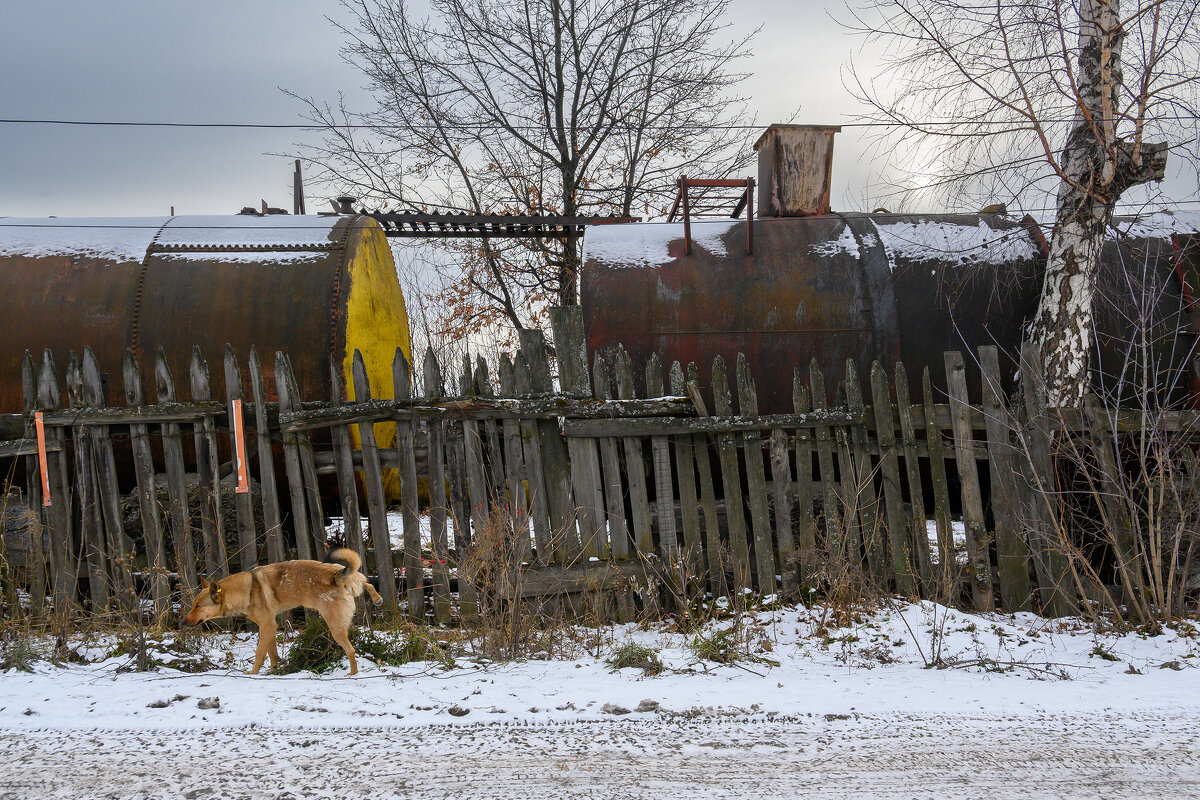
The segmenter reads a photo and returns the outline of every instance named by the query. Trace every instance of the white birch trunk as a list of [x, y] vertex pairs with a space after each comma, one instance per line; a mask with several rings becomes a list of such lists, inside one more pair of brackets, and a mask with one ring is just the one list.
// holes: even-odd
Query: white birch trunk
[[1060, 407], [1079, 407], [1088, 389], [1093, 338], [1093, 307], [1102, 246], [1117, 200], [1126, 188], [1160, 178], [1165, 174], [1166, 146], [1124, 141], [1117, 135], [1115, 111], [1122, 79], [1120, 60], [1122, 34], [1118, 0], [1079, 0], [1080, 28], [1077, 111], [1060, 162], [1063, 177], [1058, 194], [1056, 217], [1039, 305], [1028, 334], [1042, 348], [1043, 370], [1050, 405]]

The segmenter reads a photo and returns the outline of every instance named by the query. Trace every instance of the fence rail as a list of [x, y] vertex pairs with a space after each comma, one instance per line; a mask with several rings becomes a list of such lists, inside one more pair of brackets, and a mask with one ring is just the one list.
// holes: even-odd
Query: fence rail
[[[1090, 460], [1119, 473], [1124, 438], [1147, 428], [1147, 411], [1127, 408], [1100, 412], [1094, 398], [1082, 409], [1051, 411], [1027, 368], [1021, 393], [1000, 372], [996, 348], [980, 348], [982, 404], [969, 404], [963, 353], [946, 352], [947, 392], [934, 392], [926, 369], [915, 396], [904, 364], [861, 372], [852, 361], [835, 383], [813, 365], [793, 373], [793, 414], [761, 415], [746, 361], [712, 363], [710, 393], [701, 393], [696, 365], [647, 363], [638, 380], [623, 350], [586, 360], [578, 309], [555, 309], [552, 318], [559, 388], [541, 334], [524, 331], [516, 356], [501, 355], [495, 383], [484, 360], [466, 358], [451, 377], [430, 351], [416, 373], [402, 352], [395, 353], [391, 387], [371, 386], [357, 351], [347, 388], [335, 369], [329, 403], [303, 403], [286, 353], [274, 353], [274, 398], [267, 395], [260, 355], [252, 349], [244, 363], [227, 347], [222, 360], [228, 397], [211, 398], [208, 366], [198, 349], [187, 366], [186, 402], [161, 351], [148, 374], [130, 352], [121, 366], [125, 405], [104, 407], [100, 365], [87, 347], [60, 372], [51, 353], [23, 362], [26, 402], [23, 437], [0, 444], [0, 456], [24, 467], [27, 506], [45, 531], [3, 543], [35, 613], [126, 608], [140, 594], [160, 616], [193, 597], [201, 574], [218, 576], [285, 558], [324, 558], [331, 534], [362, 554], [389, 608], [440, 622], [477, 613], [480, 548], [502, 528], [508, 563], [502, 579], [526, 597], [570, 597], [599, 586], [612, 615], [629, 619], [639, 608], [655, 612], [700, 592], [721, 595], [798, 593], [852, 574], [879, 591], [961, 600], [979, 609], [1075, 611], [1089, 592], [1070, 563], [1058, 512], [1063, 475], [1053, 458], [1060, 439], [1086, 440]], [[1130, 569], [1139, 524], [1126, 503], [1104, 501], [1104, 519], [1119, 528], [1114, 554], [1094, 556], [1104, 579], [1126, 593], [1144, 590], [1139, 569]], [[1189, 441], [1200, 428], [1200, 412], [1171, 409], [1155, 415], [1154, 426]], [[1022, 365], [1039, 364], [1037, 348], [1025, 347]], [[1196, 458], [1189, 454], [1184, 474], [1196, 482]], [[35, 413], [40, 412], [44, 447], [38, 447]]]

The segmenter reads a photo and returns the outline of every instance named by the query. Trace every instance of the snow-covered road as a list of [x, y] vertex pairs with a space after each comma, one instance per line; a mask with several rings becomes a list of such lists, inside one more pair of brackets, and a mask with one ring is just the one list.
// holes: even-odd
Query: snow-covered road
[[656, 717], [551, 725], [430, 726], [419, 728], [229, 728], [213, 730], [24, 731], [0, 734], [0, 798], [257, 798], [502, 798], [509, 800], [549, 798], [728, 798], [992, 798], [1180, 798], [1200, 795], [1200, 743], [1195, 714], [1129, 713], [1117, 715], [962, 716], [958, 715], [815, 715], [773, 720]]

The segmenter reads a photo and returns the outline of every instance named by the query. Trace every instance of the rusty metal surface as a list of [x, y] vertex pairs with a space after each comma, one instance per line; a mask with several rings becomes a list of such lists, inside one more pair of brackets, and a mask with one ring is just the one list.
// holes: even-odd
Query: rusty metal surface
[[[753, 257], [744, 253], [744, 223], [733, 224], [720, 236], [724, 247], [694, 248], [690, 256], [683, 255], [682, 229], [675, 237], [665, 228], [655, 235], [666, 244], [658, 254], [647, 244], [619, 242], [622, 234], [634, 240], [634, 226], [609, 227], [589, 244], [581, 291], [590, 357], [622, 343], [639, 368], [654, 351], [665, 361], [696, 362], [707, 385], [713, 357], [720, 354], [730, 363], [743, 351], [757, 379], [760, 407], [765, 414], [791, 411], [792, 370], [816, 358], [830, 387], [843, 376], [845, 358], [854, 358], [864, 368], [877, 358], [890, 370], [899, 359], [908, 368], [910, 386], [919, 391], [921, 370], [928, 366], [934, 387], [945, 388], [943, 352], [951, 349], [974, 355], [982, 344], [999, 346], [1003, 374], [1013, 376], [1023, 323], [1035, 310], [1044, 268], [1044, 243], [1030, 224], [992, 215], [843, 215], [759, 220]], [[1156, 369], [1174, 370], [1179, 385], [1187, 385], [1185, 370], [1194, 354], [1195, 306], [1188, 307], [1177, 272], [1190, 268], [1200, 276], [1200, 262], [1195, 251], [1184, 247], [1181, 268], [1168, 239], [1106, 247], [1101, 282], [1106, 292], [1097, 316], [1102, 352], [1098, 368], [1108, 386], [1124, 364], [1136, 309], [1129, 276], [1138, 273], [1155, 320]], [[968, 355], [968, 386], [979, 387], [977, 363]]]
[[[107, 402], [122, 403], [119, 370], [125, 347], [132, 343], [143, 366], [147, 396], [154, 396], [152, 361], [159, 345], [165, 349], [177, 386], [186, 397], [192, 345], [199, 345], [209, 363], [215, 398], [224, 397], [222, 360], [224, 344], [230, 343], [243, 363], [252, 344], [260, 351], [269, 395], [274, 400], [273, 352], [281, 348], [290, 354], [304, 401], [328, 398], [329, 366], [345, 301], [337, 291], [343, 280], [346, 229], [356, 217], [331, 218], [328, 248], [294, 241], [272, 246], [268, 230], [248, 234], [245, 246], [227, 240], [238, 237], [236, 229], [195, 230], [194, 242], [166, 247], [151, 244], [141, 262], [125, 257], [48, 253], [44, 249], [28, 255], [11, 252], [0, 256], [0, 315], [7, 327], [0, 339], [0, 412], [21, 412], [21, 358], [27, 348], [36, 355], [50, 347], [60, 368], [66, 365], [69, 353], [90, 345], [106, 372]], [[186, 216], [171, 219], [186, 229]]]
[[[845, 358], [867, 361], [895, 350], [894, 326], [879, 325], [874, 309], [887, 307], [887, 300], [878, 296], [886, 281], [864, 274], [864, 263], [846, 251], [815, 258], [804, 256], [810, 248], [836, 239], [847, 223], [839, 217], [763, 220], [756, 225], [755, 256], [744, 254], [745, 222], [734, 224], [721, 236], [727, 256], [696, 246], [690, 256], [684, 256], [682, 236], [668, 243], [669, 261], [660, 265], [629, 268], [589, 256], [584, 272], [582, 300], [590, 356], [622, 342], [639, 370], [653, 351], [667, 361], [696, 362], [704, 385], [708, 386], [713, 356], [721, 354], [731, 367], [739, 352], [745, 353], [757, 381], [761, 409], [765, 414], [791, 410], [792, 366], [815, 356], [826, 375], [842, 375]], [[879, 269], [879, 264], [867, 264], [865, 270]]]

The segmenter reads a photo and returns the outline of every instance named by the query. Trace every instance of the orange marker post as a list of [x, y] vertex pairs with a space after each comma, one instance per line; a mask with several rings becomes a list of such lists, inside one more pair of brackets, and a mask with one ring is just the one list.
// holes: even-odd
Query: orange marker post
[[37, 411], [35, 415], [36, 434], [43, 495], [43, 507], [49, 507], [52, 503], [48, 478], [48, 463], [46, 447], [43, 412]]
[[242, 404], [242, 399], [234, 399], [232, 403], [233, 407], [233, 421], [235, 444], [235, 454], [238, 478], [237, 482], [236, 493], [249, 493]]

